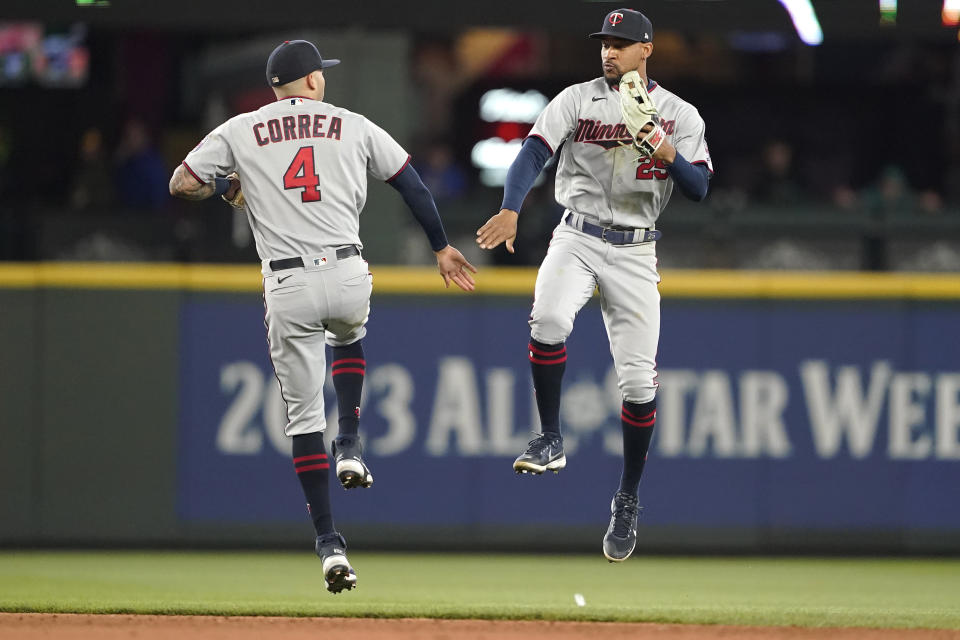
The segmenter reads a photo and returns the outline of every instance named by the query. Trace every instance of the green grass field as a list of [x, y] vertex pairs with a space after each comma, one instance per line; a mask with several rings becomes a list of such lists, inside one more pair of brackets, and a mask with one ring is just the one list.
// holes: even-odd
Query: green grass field
[[[452, 555], [350, 553], [359, 577], [358, 589], [335, 596], [324, 591], [319, 561], [309, 553], [233, 552], [0, 552], [0, 611], [246, 615], [484, 618], [632, 621], [766, 625], [960, 628], [960, 559], [853, 559], [636, 557], [621, 565], [611, 565], [598, 556]], [[576, 592], [585, 598], [585, 606], [575, 604]]]

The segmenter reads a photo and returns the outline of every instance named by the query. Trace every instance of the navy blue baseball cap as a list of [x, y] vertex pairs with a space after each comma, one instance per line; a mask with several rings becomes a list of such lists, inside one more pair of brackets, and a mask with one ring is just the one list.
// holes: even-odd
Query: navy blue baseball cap
[[324, 60], [313, 43], [303, 40], [286, 41], [275, 48], [268, 58], [266, 69], [266, 78], [270, 86], [280, 86], [306, 76], [315, 70], [327, 68], [339, 64], [340, 60], [336, 59]]
[[605, 17], [601, 31], [590, 34], [589, 38], [615, 37], [638, 42], [648, 42], [652, 40], [653, 30], [651, 21], [642, 13], [635, 10], [622, 8], [612, 11]]

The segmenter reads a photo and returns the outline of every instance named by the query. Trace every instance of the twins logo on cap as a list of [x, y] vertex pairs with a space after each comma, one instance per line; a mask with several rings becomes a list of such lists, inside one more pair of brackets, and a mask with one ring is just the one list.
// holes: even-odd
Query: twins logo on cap
[[650, 20], [640, 12], [632, 9], [620, 8], [607, 13], [602, 24], [601, 31], [589, 35], [590, 38], [614, 37], [637, 42], [651, 42], [653, 30]]

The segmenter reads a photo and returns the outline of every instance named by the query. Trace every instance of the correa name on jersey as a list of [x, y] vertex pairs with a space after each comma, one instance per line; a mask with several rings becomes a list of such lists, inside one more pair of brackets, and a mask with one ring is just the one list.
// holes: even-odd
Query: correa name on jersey
[[[598, 120], [584, 119], [579, 119], [573, 138], [574, 142], [579, 142], [596, 144], [607, 149], [630, 145], [632, 141], [624, 123], [608, 124]], [[665, 134], [669, 135], [673, 133], [675, 126], [675, 120], [666, 120], [660, 122]]]
[[[259, 122], [253, 126], [253, 133], [259, 146], [265, 146], [273, 142], [277, 142], [310, 138], [321, 138], [341, 140], [342, 124], [341, 118], [334, 116], [330, 118], [329, 125], [324, 132], [327, 115], [321, 114], [308, 115], [301, 114], [296, 116], [287, 116], [271, 119], [266, 122]], [[262, 130], [265, 126], [268, 137], [264, 137]]]

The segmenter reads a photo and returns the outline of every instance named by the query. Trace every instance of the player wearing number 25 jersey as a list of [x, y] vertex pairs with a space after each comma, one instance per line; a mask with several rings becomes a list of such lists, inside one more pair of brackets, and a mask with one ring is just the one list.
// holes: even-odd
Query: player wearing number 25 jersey
[[[704, 122], [695, 108], [647, 77], [647, 60], [653, 52], [652, 25], [644, 14], [627, 8], [608, 12], [600, 31], [589, 36], [601, 40], [602, 77], [566, 88], [545, 107], [507, 175], [502, 209], [477, 231], [477, 243], [489, 250], [504, 242], [512, 252], [518, 214], [525, 196], [547, 160], [562, 146], [556, 177], [556, 200], [566, 209], [537, 275], [528, 349], [542, 432], [513, 463], [516, 473], [557, 472], [566, 465], [560, 422], [561, 383], [567, 357], [565, 343], [579, 311], [597, 289], [622, 399], [623, 463], [619, 486], [613, 498], [611, 520], [602, 545], [604, 556], [613, 563], [625, 560], [636, 547], [639, 484], [656, 419], [656, 360], [660, 323], [656, 241], [662, 236], [655, 226], [675, 187], [692, 200], [704, 199], [712, 166], [706, 143]], [[644, 149], [629, 130], [619, 91], [630, 91], [634, 75], [655, 105], [652, 120], [639, 128], [657, 143]], [[607, 478], [607, 469], [595, 469], [592, 478]]]
[[381, 128], [360, 115], [322, 101], [325, 87], [323, 69], [337, 64], [339, 60], [323, 60], [314, 44], [301, 40], [282, 43], [270, 54], [265, 75], [278, 100], [253, 112], [236, 115], [207, 135], [176, 170], [170, 184], [171, 194], [188, 199], [202, 199], [218, 193], [236, 205], [240, 188], [262, 266], [266, 329], [271, 357], [287, 412], [286, 434], [292, 438], [293, 461], [317, 535], [316, 544], [328, 590], [335, 593], [354, 587], [357, 577], [345, 554], [346, 543], [334, 526], [329, 499], [328, 460], [322, 436], [326, 426], [323, 393], [326, 368], [325, 344], [331, 347], [333, 381], [339, 408], [339, 431], [332, 448], [337, 477], [344, 488], [371, 487], [373, 478], [362, 457], [359, 433], [359, 406], [366, 364], [361, 342], [365, 335], [372, 283], [366, 262], [360, 256], [359, 216], [366, 199], [368, 174], [396, 187], [426, 233], [437, 258], [438, 267], [447, 286], [451, 281], [464, 290], [473, 290], [472, 266], [448, 243], [433, 198], [409, 162], [409, 154]]

